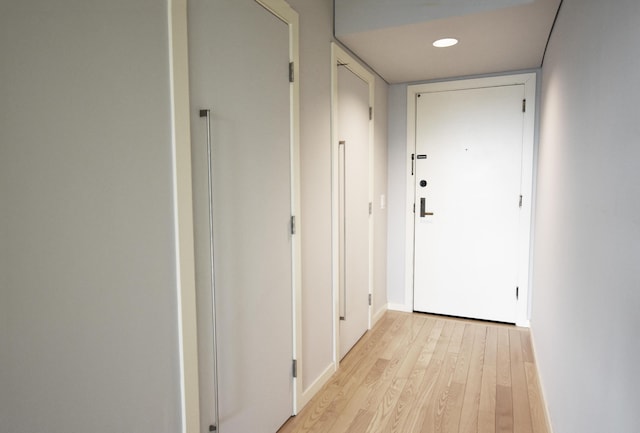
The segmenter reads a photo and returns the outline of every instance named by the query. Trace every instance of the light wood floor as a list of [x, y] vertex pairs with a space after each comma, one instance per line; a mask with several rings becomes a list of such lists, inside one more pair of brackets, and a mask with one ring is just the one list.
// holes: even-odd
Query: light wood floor
[[337, 373], [297, 416], [292, 418], [280, 429], [279, 433], [321, 432], [325, 433], [394, 432], [405, 433], [416, 432], [495, 433], [548, 433], [528, 330], [511, 326], [389, 311], [356, 345], [343, 360]]

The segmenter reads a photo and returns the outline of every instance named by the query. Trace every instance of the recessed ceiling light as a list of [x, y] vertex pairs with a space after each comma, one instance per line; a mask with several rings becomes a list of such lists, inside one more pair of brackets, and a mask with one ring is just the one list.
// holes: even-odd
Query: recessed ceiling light
[[450, 47], [455, 45], [459, 42], [457, 39], [453, 38], [442, 38], [444, 39], [440, 39], [433, 42], [433, 46], [436, 47], [441, 48]]

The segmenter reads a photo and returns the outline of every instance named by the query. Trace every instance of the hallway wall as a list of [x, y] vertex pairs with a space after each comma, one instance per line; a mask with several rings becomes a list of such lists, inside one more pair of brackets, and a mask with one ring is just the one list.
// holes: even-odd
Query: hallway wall
[[373, 206], [374, 228], [373, 275], [373, 286], [374, 294], [372, 302], [372, 314], [374, 319], [379, 316], [387, 309], [388, 299], [387, 272], [387, 256], [388, 206], [388, 192], [387, 187], [388, 179], [388, 95], [390, 86], [385, 83], [379, 76], [375, 75], [375, 102], [374, 125], [374, 176]]
[[164, 1], [128, 0], [86, 1], [7, 0], [0, 5], [0, 433], [139, 432], [181, 432], [179, 328], [173, 208], [172, 150], [168, 4]]
[[[303, 356], [302, 371], [303, 389], [308, 390], [327, 374], [333, 371], [333, 317], [331, 245], [331, 43], [333, 39], [333, 0], [317, 0], [312, 2], [300, 0], [289, 0], [290, 5], [300, 14], [300, 130], [302, 217], [302, 308]], [[375, 271], [374, 282], [376, 293], [374, 300], [376, 311], [386, 306], [386, 278], [384, 270], [386, 263], [386, 210], [381, 210], [375, 203], [380, 194], [386, 194], [386, 123], [387, 117], [386, 94], [388, 86], [380, 77], [375, 76], [376, 85], [375, 122], [375, 158], [376, 176], [374, 208], [376, 243], [374, 254]]]
[[295, 0], [289, 3], [300, 15], [300, 136], [302, 217], [301, 222], [302, 257], [302, 331], [303, 344], [302, 374], [303, 388], [307, 389], [333, 363], [333, 331], [331, 281], [331, 176], [330, 120], [331, 92], [330, 60], [331, 56], [330, 44], [332, 31], [332, 3], [326, 0], [310, 2]]
[[640, 5], [636, 0], [605, 2], [594, 0], [564, 0], [543, 66], [541, 126], [534, 255], [532, 327], [540, 374], [555, 433], [640, 432], [640, 374], [640, 346], [638, 338], [640, 302], [640, 177], [638, 168], [640, 127], [637, 104], [640, 97], [639, 71]]
[[[0, 306], [0, 433], [101, 431], [181, 432], [180, 351], [174, 228], [168, 3], [142, 0], [82, 1], [11, 0], [0, 2]], [[333, 329], [331, 273], [331, 82], [332, 0], [289, 0], [300, 16], [300, 99], [303, 267], [303, 353], [302, 380], [306, 390], [333, 370]], [[386, 83], [376, 76], [375, 138], [376, 198], [386, 193]], [[386, 210], [375, 206], [375, 311], [386, 307]]]
[[405, 298], [405, 277], [406, 249], [405, 245], [406, 229], [406, 200], [407, 188], [406, 184], [407, 154], [407, 84], [395, 84], [390, 86], [389, 93], [388, 162], [388, 217], [387, 250], [387, 283], [388, 299], [390, 307], [396, 309], [411, 311], [412, 307]]

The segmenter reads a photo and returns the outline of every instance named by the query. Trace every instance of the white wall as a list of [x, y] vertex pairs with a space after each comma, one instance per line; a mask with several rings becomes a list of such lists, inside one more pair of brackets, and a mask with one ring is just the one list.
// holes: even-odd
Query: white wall
[[407, 84], [396, 84], [389, 87], [388, 163], [388, 202], [387, 265], [387, 286], [388, 302], [392, 308], [404, 307], [408, 308], [413, 306], [405, 306], [405, 241], [406, 219], [405, 209], [406, 205], [406, 159], [407, 137]]
[[[303, 355], [302, 372], [303, 388], [307, 390], [331, 369], [333, 361], [333, 331], [331, 245], [331, 48], [333, 25], [333, 15], [332, 0], [305, 1], [301, 0], [289, 0], [290, 5], [300, 14], [300, 122], [302, 221], [301, 231], [302, 247], [302, 309]], [[386, 193], [386, 152], [381, 151], [386, 148], [386, 83], [376, 76], [376, 134], [376, 171], [376, 194]], [[386, 303], [386, 282], [384, 277], [385, 245], [376, 241], [375, 264], [375, 307], [382, 308]], [[374, 231], [385, 238], [386, 222], [384, 218], [385, 211], [381, 210], [376, 214], [377, 218]]]
[[11, 0], [0, 4], [0, 317], [0, 433], [138, 432], [179, 432], [181, 427], [178, 319], [172, 186], [172, 159], [167, 2], [139, 0], [81, 1]]
[[302, 256], [302, 307], [303, 357], [302, 372], [303, 388], [307, 389], [333, 362], [333, 331], [331, 271], [331, 166], [330, 127], [331, 87], [330, 64], [331, 54], [330, 45], [332, 30], [332, 2], [327, 0], [313, 2], [293, 0], [289, 3], [300, 15], [300, 133], [302, 215], [301, 222]]
[[635, 0], [598, 1], [594, 0], [564, 0], [543, 67], [543, 84], [534, 262], [532, 328], [540, 374], [555, 433], [640, 432], [640, 373], [640, 347], [638, 336], [640, 325], [640, 276], [638, 262], [640, 255], [640, 173], [638, 169], [640, 126], [638, 115], [640, 56], [638, 45], [640, 38], [640, 4]]
[[[16, 1], [0, 3], [0, 214], [0, 433], [105, 431], [172, 432], [180, 431], [180, 403], [175, 256], [172, 197], [169, 64], [166, 3], [141, 0], [88, 1], [62, 0], [54, 6], [44, 0]], [[330, 132], [332, 1], [289, 0], [300, 15], [301, 150], [303, 269], [303, 385], [307, 389], [333, 365], [333, 332], [331, 272], [331, 153]], [[386, 83], [376, 76], [376, 197], [386, 193]], [[375, 312], [386, 306], [386, 211], [374, 206], [376, 242], [374, 256]]]
[[374, 100], [376, 108], [374, 115], [374, 180], [373, 211], [374, 225], [373, 278], [373, 288], [374, 292], [372, 310], [374, 319], [380, 316], [386, 309], [388, 301], [387, 286], [387, 222], [388, 208], [387, 199], [388, 193], [387, 189], [388, 121], [388, 91], [389, 87], [379, 76], [375, 76], [375, 93]]

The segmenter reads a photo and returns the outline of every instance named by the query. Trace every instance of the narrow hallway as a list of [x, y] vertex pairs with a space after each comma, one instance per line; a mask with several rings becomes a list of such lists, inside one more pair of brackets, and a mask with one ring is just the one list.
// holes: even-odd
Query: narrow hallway
[[506, 325], [426, 315], [388, 311], [372, 330], [366, 334], [343, 360], [337, 373], [303, 410], [280, 429], [279, 433], [328, 432], [334, 433], [385, 432], [506, 432], [548, 433], [528, 330]]

